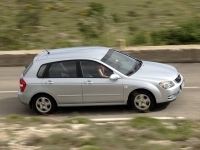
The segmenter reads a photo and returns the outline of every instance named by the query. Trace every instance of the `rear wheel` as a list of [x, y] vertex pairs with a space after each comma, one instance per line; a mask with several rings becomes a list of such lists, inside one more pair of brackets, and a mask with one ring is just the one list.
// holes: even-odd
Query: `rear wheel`
[[33, 101], [33, 107], [36, 112], [40, 114], [49, 114], [54, 112], [56, 108], [56, 104], [53, 98], [47, 95], [43, 94], [36, 96]]
[[144, 112], [149, 111], [153, 109], [155, 104], [155, 100], [153, 96], [150, 92], [142, 90], [138, 91], [136, 91], [132, 93], [131, 100], [131, 106], [132, 108], [136, 108], [137, 110], [142, 111]]

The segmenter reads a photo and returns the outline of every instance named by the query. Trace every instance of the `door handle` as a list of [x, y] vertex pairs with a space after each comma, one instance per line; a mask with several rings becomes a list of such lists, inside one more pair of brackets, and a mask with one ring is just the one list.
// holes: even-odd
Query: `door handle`
[[83, 82], [86, 84], [93, 84], [93, 82], [89, 80], [90, 81]]
[[53, 84], [54, 82], [50, 80], [45, 83], [47, 84]]

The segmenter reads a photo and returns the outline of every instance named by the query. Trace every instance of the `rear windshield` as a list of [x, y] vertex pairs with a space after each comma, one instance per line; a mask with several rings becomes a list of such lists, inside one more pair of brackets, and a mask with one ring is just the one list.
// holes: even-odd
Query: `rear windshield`
[[32, 67], [33, 63], [32, 61], [26, 68], [23, 73], [24, 77], [25, 76], [29, 69]]

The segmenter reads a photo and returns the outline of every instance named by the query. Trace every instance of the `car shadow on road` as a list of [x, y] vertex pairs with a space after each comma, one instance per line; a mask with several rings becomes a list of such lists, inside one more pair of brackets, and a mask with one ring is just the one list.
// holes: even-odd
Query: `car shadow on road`
[[[57, 109], [56, 114], [57, 115], [61, 115], [61, 116], [65, 115], [70, 116], [74, 116], [95, 115], [119, 115], [130, 114], [145, 113], [140, 111], [139, 111], [135, 109], [131, 109], [125, 105], [119, 105], [117, 106], [93, 106], [75, 107], [62, 107]], [[157, 104], [152, 112], [158, 112], [163, 110], [166, 109], [169, 104], [170, 103], [164, 103], [160, 104]]]
[[58, 108], [56, 114], [63, 115], [73, 116], [84, 115], [114, 115], [130, 113], [136, 112], [136, 110], [131, 110], [126, 107], [128, 106], [86, 106], [82, 107], [62, 107]]
[[16, 97], [10, 97], [12, 98], [8, 98], [2, 99], [0, 101], [0, 116], [3, 116], [1, 117], [7, 116], [11, 114], [17, 114], [25, 116], [34, 116], [38, 114], [36, 113], [31, 109], [30, 108], [29, 106], [26, 106], [19, 102], [18, 98]]
[[[57, 108], [57, 111], [52, 115], [59, 116], [64, 116], [73, 117], [80, 116], [99, 115], [118, 115], [135, 114], [142, 113], [144, 112], [140, 112], [135, 109], [131, 109], [125, 105], [119, 105], [115, 106], [94, 106], [74, 107], [63, 107]], [[6, 116], [12, 114], [17, 114], [27, 116], [35, 116], [39, 115], [32, 109], [31, 110], [29, 106], [26, 106], [19, 102], [18, 98], [16, 97], [14, 97], [12, 98], [1, 99], [0, 101], [1, 105], [0, 106], [0, 116]], [[152, 112], [158, 112], [163, 110], [166, 109], [169, 104], [170, 103], [165, 103], [161, 104], [158, 104]]]
[[156, 112], [161, 111], [167, 108], [170, 103], [168, 102], [165, 103], [157, 104], [152, 112]]

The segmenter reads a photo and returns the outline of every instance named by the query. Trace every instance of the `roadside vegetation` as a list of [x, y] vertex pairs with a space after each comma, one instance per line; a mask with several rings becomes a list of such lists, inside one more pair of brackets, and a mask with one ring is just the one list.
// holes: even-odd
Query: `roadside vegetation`
[[172, 1], [162, 0], [158, 1], [144, 0], [123, 0], [125, 1], [118, 0], [112, 1], [104, 0], [100, 1], [94, 0], [86, 0], [82, 1], [78, 0], [60, 0], [59, 2], [51, 0], [9, 0], [11, 1], [1, 0], [0, 5], [1, 6], [0, 13], [0, 50], [12, 50], [41, 49], [44, 47], [48, 49], [63, 47], [81, 46], [90, 45], [97, 45], [115, 47], [117, 39], [125, 39], [128, 46], [151, 45], [169, 45], [192, 44], [200, 44], [200, 8], [199, 10], [200, 2], [193, 0], [188, 1], [186, 0]]
[[45, 118], [35, 117], [29, 117], [29, 118], [14, 114], [0, 120], [0, 149], [18, 149], [23, 150], [27, 149], [34, 150], [52, 150], [56, 149], [61, 150], [67, 149], [72, 150], [115, 150], [117, 149], [124, 150], [182, 150], [190, 149], [192, 150], [198, 150], [200, 147], [200, 124], [199, 120], [161, 120], [145, 117], [137, 117], [129, 121], [117, 122], [94, 122], [85, 118], [74, 118], [56, 121], [49, 119], [47, 115]]

